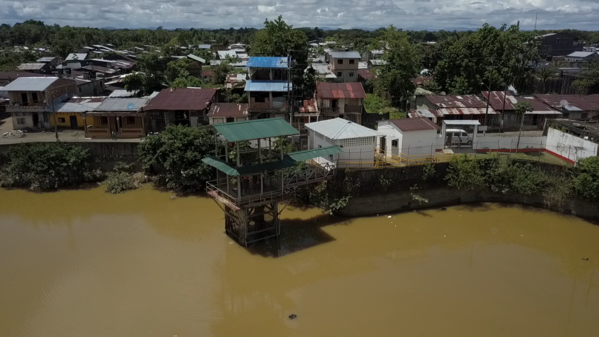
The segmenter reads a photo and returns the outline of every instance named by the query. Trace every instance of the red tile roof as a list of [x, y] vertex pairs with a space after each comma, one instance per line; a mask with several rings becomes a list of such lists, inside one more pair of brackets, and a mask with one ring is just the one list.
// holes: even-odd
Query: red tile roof
[[354, 98], [366, 98], [366, 94], [361, 83], [357, 82], [339, 83], [317, 82], [317, 95], [319, 98], [326, 99]]
[[448, 95], [444, 96], [440, 95], [429, 95], [425, 96], [431, 103], [435, 105], [439, 108], [486, 108], [486, 103], [477, 98], [475, 95], [457, 95], [459, 96]]
[[164, 89], [148, 103], [144, 110], [148, 111], [157, 110], [195, 110], [199, 111], [207, 108], [216, 93], [216, 89], [203, 89], [181, 88], [175, 89]]
[[406, 132], [414, 131], [437, 130], [441, 129], [435, 124], [427, 118], [405, 118], [403, 119], [390, 120], [390, 122], [394, 124], [399, 130]]
[[225, 118], [230, 117], [246, 117], [248, 113], [248, 104], [230, 103], [216, 103], [212, 105], [208, 114], [209, 117], [221, 117]]

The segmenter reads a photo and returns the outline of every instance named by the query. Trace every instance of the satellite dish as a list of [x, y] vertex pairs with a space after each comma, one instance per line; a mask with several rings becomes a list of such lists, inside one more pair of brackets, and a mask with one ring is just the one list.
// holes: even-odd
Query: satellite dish
[[562, 100], [561, 99], [560, 104], [562, 107], [566, 107], [569, 106], [568, 101], [566, 100]]
[[134, 108], [134, 103], [130, 103], [130, 105], [129, 103], [127, 109], [129, 110], [133, 110]]

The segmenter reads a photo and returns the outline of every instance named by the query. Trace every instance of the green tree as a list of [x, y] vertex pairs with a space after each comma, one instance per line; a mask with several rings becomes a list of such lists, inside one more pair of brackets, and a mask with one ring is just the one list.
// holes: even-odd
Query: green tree
[[399, 102], [402, 109], [407, 110], [407, 104], [415, 89], [415, 85], [412, 81], [419, 73], [420, 62], [419, 57], [414, 47], [408, 40], [406, 34], [392, 26], [386, 29], [384, 34], [377, 43], [380, 49], [386, 50], [382, 58], [387, 62], [381, 68], [378, 75], [378, 83], [382, 89], [390, 94], [394, 103]]
[[364, 103], [364, 107], [367, 113], [373, 113], [384, 114], [389, 113], [391, 119], [396, 119], [405, 118], [405, 114], [401, 113], [397, 108], [392, 107], [388, 101], [383, 99], [377, 95], [373, 94], [367, 94]]
[[545, 94], [547, 89], [546, 88], [546, 84], [555, 77], [555, 70], [549, 65], [548, 65], [538, 69], [537, 73], [537, 77], [543, 84], [543, 92], [541, 93]]
[[574, 186], [578, 195], [583, 198], [590, 201], [599, 201], [599, 157], [596, 156], [580, 160], [577, 167], [579, 173], [574, 179]]
[[574, 81], [572, 85], [573, 85], [577, 92], [582, 95], [588, 94], [589, 90], [595, 85], [599, 84], [599, 60], [590, 62], [584, 64], [579, 75], [578, 79]]
[[518, 153], [521, 136], [523, 124], [526, 112], [528, 112], [533, 111], [533, 107], [531, 103], [529, 102], [517, 102], [514, 107], [516, 114], [520, 119], [521, 120], [518, 137], [517, 144], [516, 153]]
[[215, 145], [214, 132], [209, 128], [193, 128], [170, 125], [165, 131], [157, 135], [151, 135], [143, 139], [139, 146], [140, 159], [145, 169], [156, 167], [164, 168], [164, 172], [159, 175], [159, 181], [165, 184], [167, 188], [180, 192], [188, 192], [204, 190], [206, 181], [212, 179], [214, 174], [214, 169], [202, 162], [203, 157], [214, 155]]

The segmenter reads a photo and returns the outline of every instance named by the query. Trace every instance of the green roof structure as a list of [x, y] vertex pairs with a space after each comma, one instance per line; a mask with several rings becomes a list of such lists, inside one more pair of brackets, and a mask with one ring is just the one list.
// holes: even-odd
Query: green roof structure
[[230, 176], [241, 176], [254, 174], [267, 171], [279, 170], [295, 166], [299, 162], [319, 157], [341, 153], [342, 149], [338, 146], [330, 146], [332, 147], [321, 148], [290, 153], [284, 156], [282, 160], [273, 161], [246, 166], [235, 167], [219, 159], [212, 157], [208, 157], [201, 159], [205, 164], [209, 165]]
[[235, 142], [258, 139], [285, 136], [297, 135], [299, 132], [288, 123], [281, 118], [272, 118], [270, 119], [261, 119], [246, 121], [226, 123], [214, 124], [215, 129], [229, 142]]

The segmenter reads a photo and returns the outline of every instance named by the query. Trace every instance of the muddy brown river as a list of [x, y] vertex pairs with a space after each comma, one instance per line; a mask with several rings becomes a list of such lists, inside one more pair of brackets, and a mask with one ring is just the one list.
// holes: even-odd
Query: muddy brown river
[[490, 204], [394, 215], [351, 219], [324, 216], [317, 210], [286, 209], [283, 213], [282, 239], [248, 249], [242, 248], [224, 235], [223, 213], [211, 199], [196, 197], [172, 199], [170, 194], [148, 188], [114, 196], [97, 189], [40, 194], [24, 191], [0, 191], [0, 336], [81, 337], [326, 336], [421, 336], [466, 337], [494, 336], [599, 337], [599, 226], [571, 217], [540, 210]]

